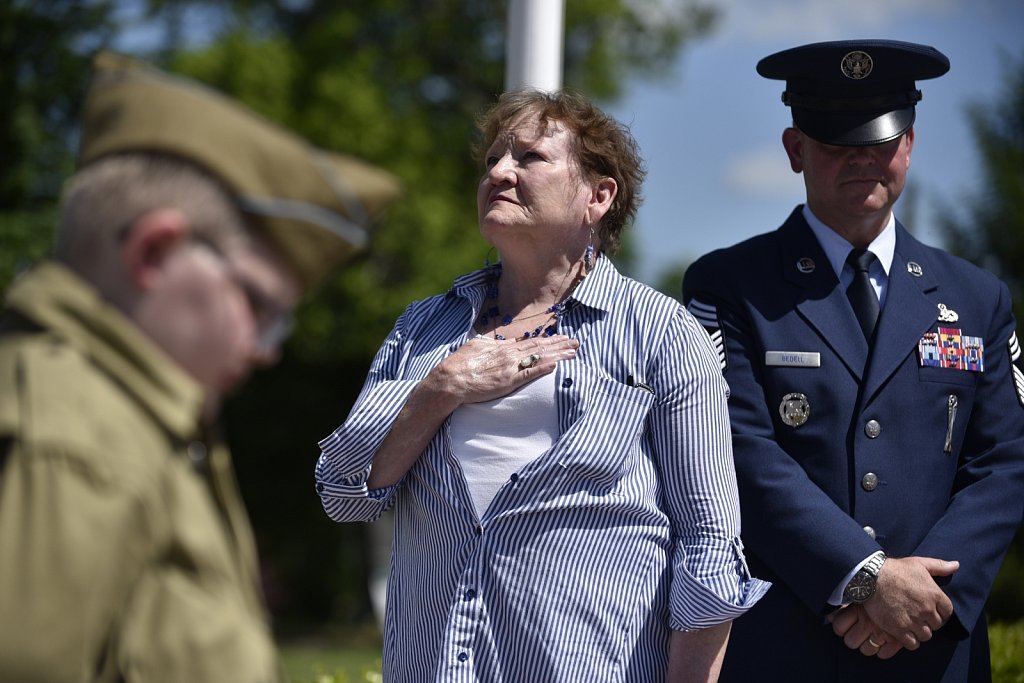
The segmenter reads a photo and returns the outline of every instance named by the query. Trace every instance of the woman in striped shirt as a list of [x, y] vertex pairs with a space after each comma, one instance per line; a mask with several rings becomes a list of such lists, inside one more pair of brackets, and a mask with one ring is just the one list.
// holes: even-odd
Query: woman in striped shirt
[[321, 442], [316, 485], [328, 515], [338, 521], [368, 521], [395, 507], [395, 543], [388, 587], [383, 672], [388, 681], [715, 681], [732, 619], [749, 609], [769, 587], [748, 574], [743, 557], [724, 383], [713, 346], [704, 331], [676, 301], [619, 274], [606, 256], [616, 250], [622, 229], [635, 216], [644, 169], [635, 141], [626, 129], [579, 95], [524, 90], [503, 95], [481, 120], [484, 170], [477, 193], [481, 233], [500, 253], [500, 264], [460, 277], [447, 293], [410, 304], [374, 358], [365, 386], [344, 424]]

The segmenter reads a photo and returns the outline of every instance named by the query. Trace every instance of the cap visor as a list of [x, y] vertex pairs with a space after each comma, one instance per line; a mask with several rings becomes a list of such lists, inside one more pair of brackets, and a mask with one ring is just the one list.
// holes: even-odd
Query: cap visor
[[897, 110], [878, 112], [825, 112], [793, 108], [793, 117], [796, 127], [812, 138], [822, 143], [840, 146], [864, 146], [884, 143], [898, 138], [913, 125], [915, 118], [915, 107], [909, 106]]

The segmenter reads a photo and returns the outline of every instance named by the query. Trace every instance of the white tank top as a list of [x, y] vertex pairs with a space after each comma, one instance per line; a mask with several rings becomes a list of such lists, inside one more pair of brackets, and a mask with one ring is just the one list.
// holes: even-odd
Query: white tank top
[[482, 517], [493, 498], [512, 474], [544, 452], [554, 443], [558, 432], [558, 419], [555, 398], [555, 373], [551, 372], [498, 399], [481, 403], [463, 404], [451, 414], [450, 435], [453, 452], [462, 468], [478, 517]]

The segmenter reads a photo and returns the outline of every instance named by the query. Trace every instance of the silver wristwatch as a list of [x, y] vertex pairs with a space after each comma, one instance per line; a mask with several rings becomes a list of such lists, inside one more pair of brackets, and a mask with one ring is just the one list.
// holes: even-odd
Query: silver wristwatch
[[876, 551], [853, 576], [843, 592], [843, 604], [859, 604], [864, 602], [874, 595], [878, 576], [886, 559], [884, 551]]

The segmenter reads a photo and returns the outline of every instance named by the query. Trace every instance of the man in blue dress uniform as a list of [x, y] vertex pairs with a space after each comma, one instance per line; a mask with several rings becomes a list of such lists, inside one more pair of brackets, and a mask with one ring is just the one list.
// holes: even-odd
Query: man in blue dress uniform
[[983, 681], [991, 679], [984, 605], [1005, 552], [1021, 522], [1024, 499], [1024, 375], [1007, 286], [985, 271], [913, 238], [891, 211], [905, 184], [914, 142], [915, 104], [922, 98], [915, 81], [942, 76], [949, 68], [948, 58], [932, 47], [894, 41], [860, 40], [805, 45], [766, 57], [756, 66], [761, 76], [787, 81], [782, 101], [792, 109], [793, 125], [782, 133], [792, 171], [803, 174], [807, 198], [778, 229], [700, 258], [684, 275], [684, 300], [715, 340], [731, 391], [730, 407], [746, 544], [753, 574], [775, 583], [768, 595], [734, 625], [722, 681]]

